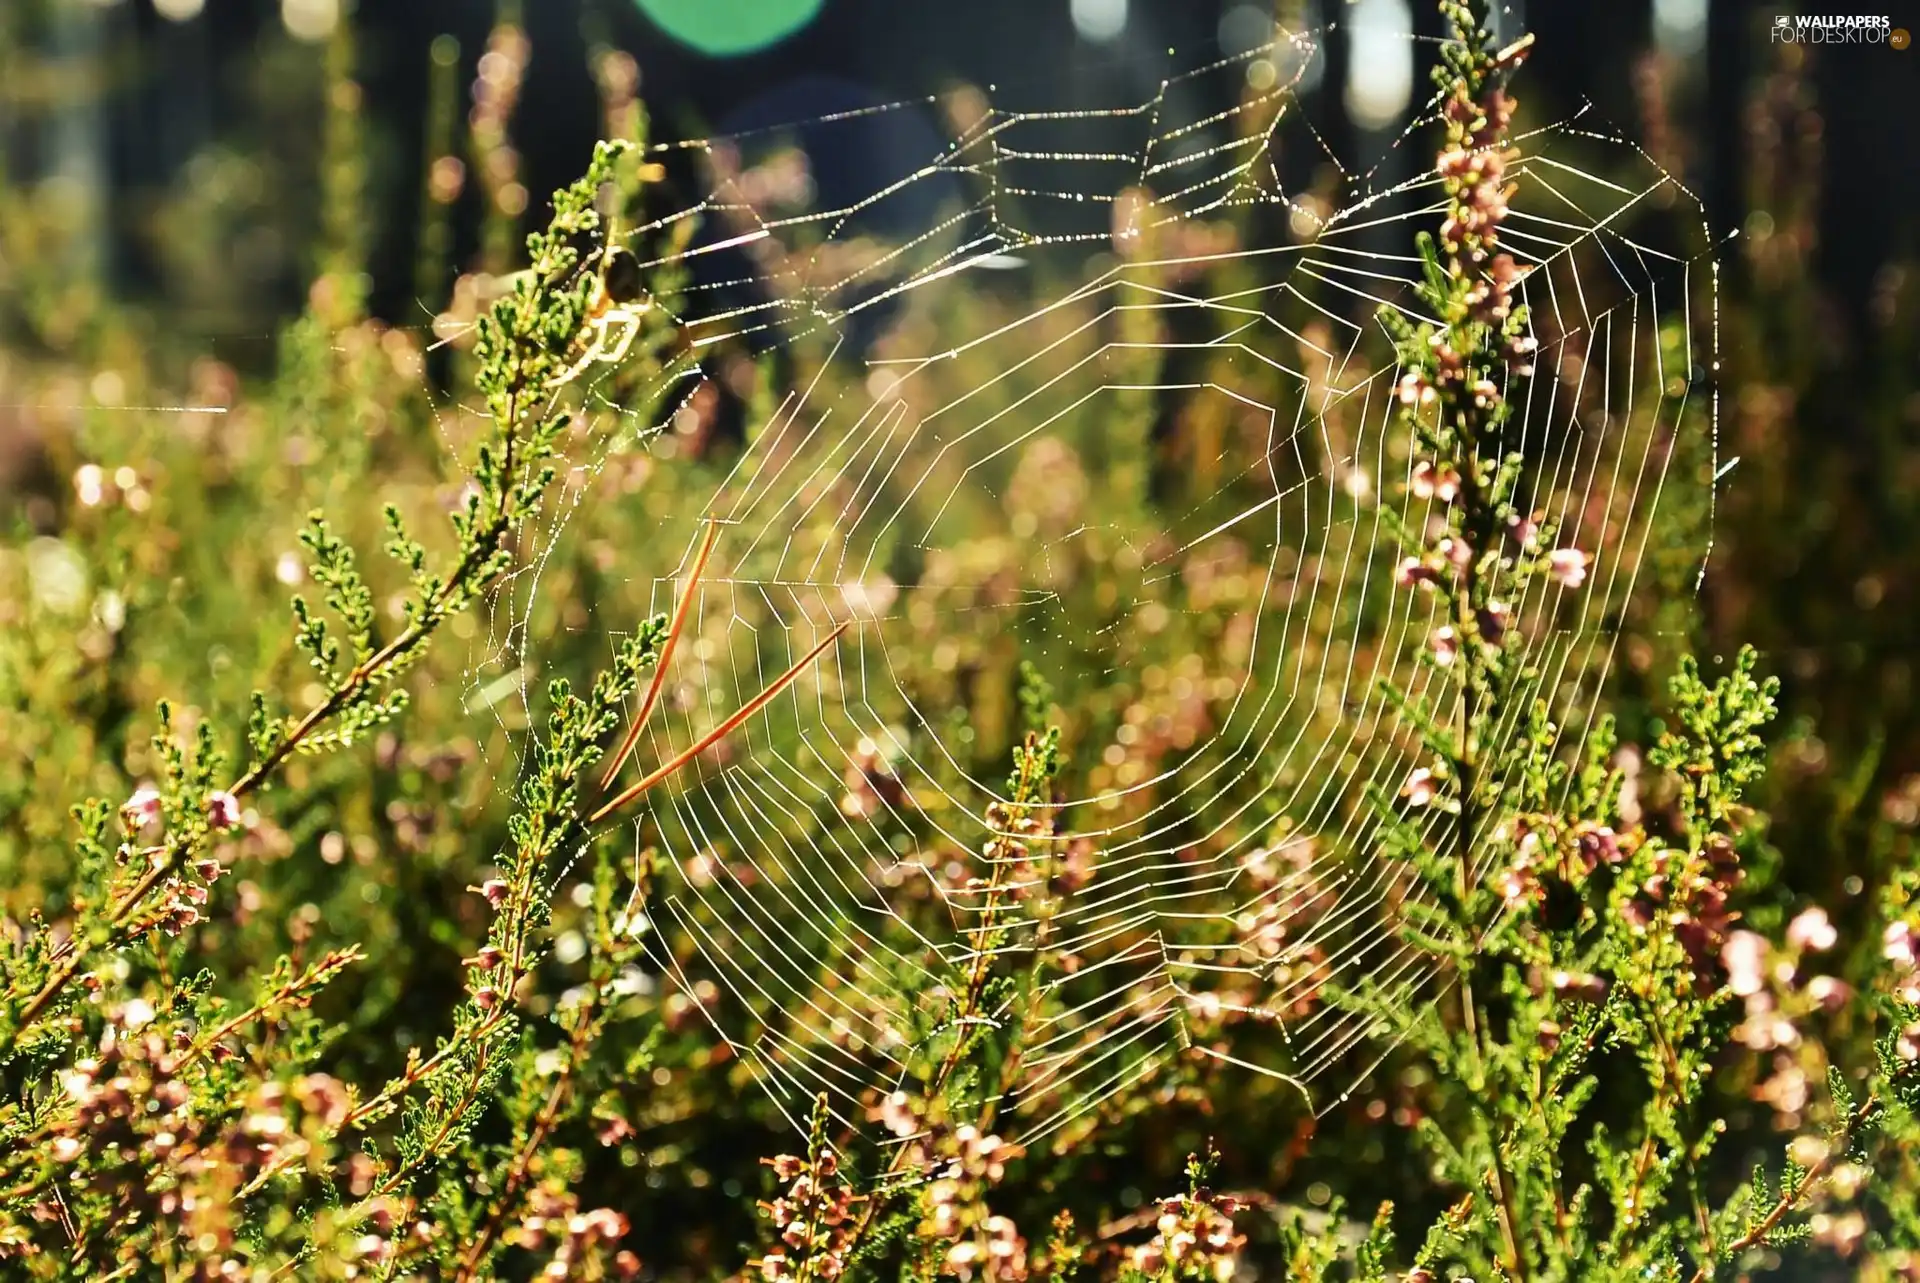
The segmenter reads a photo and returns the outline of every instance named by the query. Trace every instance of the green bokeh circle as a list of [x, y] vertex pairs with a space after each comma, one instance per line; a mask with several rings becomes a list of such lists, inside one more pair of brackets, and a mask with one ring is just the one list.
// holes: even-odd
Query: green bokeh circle
[[773, 44], [805, 26], [817, 15], [825, 0], [635, 0], [642, 12], [669, 36], [708, 56], [732, 56], [751, 52]]

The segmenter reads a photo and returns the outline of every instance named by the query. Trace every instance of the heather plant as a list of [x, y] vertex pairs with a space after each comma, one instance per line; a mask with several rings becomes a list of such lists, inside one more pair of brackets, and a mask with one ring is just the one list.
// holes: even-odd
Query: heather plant
[[[165, 1272], [295, 1267], [350, 1271], [437, 1252], [454, 1273], [476, 1274], [497, 1250], [502, 1219], [530, 1205], [544, 1207], [554, 1258], [570, 1276], [620, 1234], [615, 1214], [582, 1216], [549, 1177], [532, 1204], [529, 1167], [558, 1161], [542, 1144], [575, 1097], [578, 1054], [592, 1041], [631, 949], [613, 923], [614, 887], [604, 866], [593, 885], [594, 981], [562, 1020], [565, 1069], [540, 1073], [505, 999], [526, 977], [558, 860], [578, 838], [572, 791], [665, 628], [656, 621], [631, 638], [586, 701], [555, 682], [550, 726], [509, 827], [514, 846], [479, 893], [498, 916], [472, 962], [468, 1002], [432, 1056], [412, 1055], [395, 1081], [365, 1096], [311, 1066], [327, 1037], [305, 1012], [319, 989], [362, 954], [350, 946], [305, 965], [282, 958], [244, 1007], [216, 993], [209, 973], [177, 974], [182, 959], [169, 943], [197, 926], [225, 867], [214, 843], [244, 825], [243, 807], [294, 757], [346, 750], [406, 708], [402, 677], [449, 619], [474, 605], [512, 564], [511, 538], [535, 512], [550, 484], [569, 416], [554, 393], [598, 349], [590, 309], [604, 291], [603, 263], [581, 253], [601, 222], [597, 205], [624, 153], [607, 144], [579, 182], [556, 195], [550, 226], [527, 241], [530, 266], [478, 324], [473, 357], [492, 432], [476, 449], [470, 485], [451, 516], [452, 554], [435, 559], [389, 505], [386, 548], [409, 582], [387, 632], [352, 549], [317, 513], [300, 534], [326, 612], [293, 596], [293, 644], [318, 676], [318, 692], [302, 714], [281, 713], [264, 691], [252, 695], [247, 767], [226, 783], [220, 734], [203, 718], [187, 733], [163, 700], [152, 747], [156, 783], [136, 789], [118, 808], [97, 800], [74, 808], [76, 865], [64, 918], [9, 933], [4, 1031], [18, 1092], [6, 1119], [10, 1253], [33, 1266], [112, 1274], [146, 1258]], [[479, 1171], [498, 1163], [497, 1203], [439, 1192], [452, 1235], [410, 1214], [416, 1184], [458, 1152]], [[463, 1148], [480, 1104], [525, 1096], [500, 1155]], [[369, 1147], [337, 1172], [338, 1140], [403, 1110], [391, 1154]], [[55, 1228], [64, 1242], [48, 1252], [33, 1227]], [[332, 1206], [310, 1217], [291, 1212], [316, 1196]], [[263, 1049], [248, 1043], [256, 1026], [273, 1030]]]
[[[1451, 678], [1451, 696], [1423, 705], [1422, 737], [1433, 757], [1402, 786], [1402, 807], [1448, 813], [1438, 831], [1402, 823], [1397, 843], [1434, 900], [1410, 906], [1404, 931], [1441, 962], [1453, 1006], [1406, 1006], [1364, 986], [1337, 999], [1366, 1009], [1461, 1090], [1419, 1123], [1418, 1140], [1439, 1178], [1464, 1193], [1425, 1237], [1415, 1272], [1454, 1267], [1505, 1278], [1711, 1277], [1756, 1249], [1817, 1237], [1854, 1246], [1865, 1227], [1857, 1213], [1796, 1219], [1795, 1211], [1866, 1181], [1859, 1167], [1835, 1184], [1830, 1173], [1867, 1155], [1867, 1136], [1889, 1116], [1905, 1119], [1920, 1079], [1899, 1048], [1912, 1012], [1896, 997], [1872, 1063], [1824, 1067], [1828, 1100], [1809, 1107], [1805, 1066], [1780, 1066], [1795, 1082], [1791, 1113], [1813, 1122], [1777, 1168], [1755, 1167], [1750, 1186], [1716, 1201], [1700, 1175], [1725, 1125], [1700, 1106], [1716, 1060], [1730, 1040], [1759, 1053], [1800, 1045], [1799, 1019], [1846, 1004], [1848, 985], [1813, 968], [1836, 940], [1822, 909], [1807, 908], [1788, 926], [1784, 949], [1735, 927], [1743, 848], [1754, 845], [1756, 821], [1740, 797], [1763, 772], [1763, 729], [1774, 713], [1777, 683], [1754, 677], [1755, 654], [1743, 650], [1726, 675], [1709, 683], [1685, 656], [1669, 690], [1674, 721], [1646, 756], [1672, 787], [1659, 813], [1635, 799], [1627, 822], [1612, 722], [1603, 718], [1570, 761], [1544, 702], [1510, 708], [1532, 677], [1512, 661], [1508, 642], [1527, 626], [1500, 598], [1521, 599], [1532, 575], [1580, 589], [1590, 560], [1517, 505], [1527, 461], [1490, 449], [1533, 362], [1523, 314], [1508, 293], [1520, 270], [1499, 248], [1510, 70], [1525, 56], [1527, 41], [1496, 51], [1466, 6], [1442, 6], [1456, 33], [1436, 74], [1447, 99], [1448, 142], [1437, 163], [1450, 204], [1438, 239], [1420, 241], [1428, 276], [1422, 299], [1444, 325], [1415, 328], [1388, 311], [1406, 371], [1398, 391], [1419, 452], [1410, 484], [1447, 508], [1429, 539], [1413, 539], [1398, 573], [1441, 600], [1428, 659]], [[1490, 782], [1482, 765], [1509, 717], [1522, 727], [1505, 752], [1518, 768]], [[1639, 1092], [1629, 1092], [1599, 1070], [1631, 1063]], [[1734, 996], [1747, 998], [1745, 1019], [1731, 1028], [1724, 1011]]]
[[[927, 842], [925, 877], [893, 883], [897, 936], [956, 963], [953, 983], [919, 993], [909, 953], [802, 956], [811, 1000], [762, 1016], [774, 1039], [833, 1038], [829, 1007], [897, 1028], [899, 1073], [865, 1088], [851, 1121], [823, 1093], [800, 1123], [766, 1101], [724, 1016], [745, 1002], [705, 977], [675, 895], [760, 875], [752, 844], [784, 842], [806, 814], [670, 859], [630, 809], [725, 754], [735, 732], [856, 632], [843, 623], [633, 784], [619, 777], [657, 721], [709, 700], [697, 593], [728, 530], [710, 514], [672, 610], [656, 614], [632, 584], [656, 565], [679, 474], [713, 466], [695, 432], [630, 434], [660, 407], [630, 404], [673, 353], [671, 252], [643, 267], [619, 236], [660, 174], [631, 143], [604, 143], [514, 263], [511, 231], [525, 196], [510, 138], [527, 37], [502, 23], [475, 86], [470, 150], [486, 207], [482, 272], [462, 277], [438, 322], [447, 355], [363, 316], [351, 40], [328, 46], [330, 185], [319, 281], [262, 397], [217, 365], [197, 366], [188, 440], [103, 413], [71, 426], [58, 519], [1, 561], [0, 732], [14, 749], [0, 769], [0, 1275], [27, 1278], [449, 1278], [756, 1277], [769, 1280], [1721, 1279], [1783, 1266], [1893, 1280], [1919, 1271], [1920, 879], [1892, 855], [1860, 942], [1777, 883], [1766, 818], [1753, 807], [1780, 691], [1752, 650], [1706, 665], [1680, 653], [1639, 749], [1606, 717], [1550, 705], [1524, 637], [1552, 625], [1541, 589], [1580, 594], [1604, 549], [1576, 547], [1535, 504], [1537, 462], [1504, 444], [1537, 359], [1506, 223], [1516, 74], [1530, 45], [1496, 43], [1478, 6], [1447, 2], [1440, 61], [1442, 224], [1420, 240], [1419, 324], [1383, 310], [1398, 366], [1396, 425], [1413, 449], [1406, 486], [1433, 517], [1391, 527], [1399, 587], [1420, 594], [1422, 684], [1381, 691], [1419, 743], [1420, 766], [1363, 798], [1395, 870], [1391, 930], [1431, 965], [1418, 987], [1332, 975], [1323, 956], [1292, 954], [1278, 908], [1239, 925], [1267, 975], [1364, 1024], [1378, 1066], [1317, 1122], [1285, 1077], [1233, 1078], [1222, 1048], [1279, 1055], [1255, 998], [1225, 984], [1182, 995], [1187, 1053], [1089, 1099], [1051, 1070], [1061, 1014], [1119, 993], [1128, 1017], [1157, 1001], [1145, 981], [1116, 981], [1062, 922], [1077, 897], [1107, 893], [1105, 852], [1055, 801], [1097, 770], [1100, 727], [1145, 776], [1200, 717], [1171, 687], [1205, 675], [1184, 622], [1128, 661], [1164, 674], [1111, 706], [1068, 707], [1038, 665], [944, 621], [970, 665], [1008, 678], [956, 685], [947, 733], [1008, 778], [972, 849]], [[860, 819], [907, 809], [917, 784], [880, 744], [861, 743], [830, 806]], [[1274, 840], [1247, 856], [1243, 876], [1309, 910], [1324, 895]], [[1087, 488], [1075, 458], [1055, 451], [1015, 478], [1037, 508]], [[596, 63], [612, 132], [638, 134], [631, 68], [602, 50]], [[1397, 1149], [1359, 1162], [1341, 1149], [1343, 1119], [1391, 1119]], [[428, 221], [458, 193], [464, 169], [436, 133]], [[434, 362], [464, 389], [450, 408], [421, 393]], [[224, 502], [252, 523], [243, 539], [205, 518]], [[1146, 427], [1139, 400], [1118, 399], [1114, 427]], [[1151, 515], [1113, 499], [1113, 520], [1151, 532]], [[463, 446], [458, 476], [438, 472], [439, 441]], [[766, 931], [802, 940], [801, 910]]]

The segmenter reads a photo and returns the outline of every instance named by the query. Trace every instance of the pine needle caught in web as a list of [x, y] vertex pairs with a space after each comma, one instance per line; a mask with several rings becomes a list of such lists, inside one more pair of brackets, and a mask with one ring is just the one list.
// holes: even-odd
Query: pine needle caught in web
[[717, 538], [719, 527], [710, 521], [689, 575], [687, 588], [682, 594], [644, 694], [625, 737], [603, 773], [598, 785], [603, 793], [610, 789], [636, 746], [641, 732], [658, 700], [675, 647], [685, 628], [689, 612], [696, 598], [696, 591]]

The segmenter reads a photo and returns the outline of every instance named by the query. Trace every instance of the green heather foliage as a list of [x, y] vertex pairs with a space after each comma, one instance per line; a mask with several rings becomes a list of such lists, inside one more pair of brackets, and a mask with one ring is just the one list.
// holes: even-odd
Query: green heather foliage
[[[1418, 992], [1358, 980], [1319, 996], [1365, 1020], [1386, 1059], [1319, 1120], [1283, 1085], [1194, 1059], [1133, 1083], [1070, 1128], [1027, 1142], [1001, 1103], [1033, 1049], [1052, 893], [1091, 875], [1047, 798], [1076, 771], [1049, 679], [1026, 661], [955, 719], [997, 722], [1010, 801], [989, 815], [963, 989], [911, 1039], [899, 1088], [871, 1102], [890, 1144], [841, 1132], [822, 1098], [803, 1137], [771, 1106], [702, 1014], [715, 996], [658, 966], [656, 906], [691, 872], [643, 847], [594, 785], [676, 633], [636, 586], [671, 560], [652, 537], [678, 491], [634, 479], [607, 439], [662, 407], [595, 408], [663, 367], [675, 340], [643, 310], [623, 338], [602, 312], [635, 266], [600, 249], [653, 181], [629, 84], [607, 72], [609, 141], [511, 264], [502, 143], [526, 41], [502, 27], [495, 93], [473, 119], [474, 170], [487, 185], [490, 303], [466, 297], [474, 332], [445, 354], [362, 313], [364, 158], [344, 33], [331, 46], [317, 281], [261, 379], [206, 361], [177, 378], [144, 361], [138, 326], [83, 290], [48, 279], [0, 281], [6, 402], [111, 368], [121, 403], [219, 405], [224, 415], [76, 411], [41, 442], [54, 485], [0, 519], [0, 1279], [696, 1278], [969, 1280], [1671, 1280], [1920, 1277], [1920, 896], [1913, 787], [1864, 819], [1873, 755], [1829, 799], [1850, 889], [1797, 853], [1760, 809], [1773, 759], [1802, 754], [1811, 730], [1778, 725], [1782, 690], [1754, 649], [1697, 662], [1661, 613], [1616, 696], [1579, 737], [1562, 736], [1513, 642], [1527, 582], [1581, 580], [1588, 558], [1519, 508], [1529, 461], [1488, 456], [1535, 358], [1499, 237], [1520, 44], [1497, 49], [1478, 6], [1442, 0], [1444, 222], [1421, 238], [1423, 327], [1382, 313], [1406, 375], [1395, 392], [1418, 483], [1448, 497], [1434, 529], [1398, 529], [1400, 579], [1437, 603], [1424, 692], [1382, 691], [1420, 741], [1422, 767], [1367, 799], [1410, 886], [1394, 929], [1438, 969]], [[45, 211], [9, 191], [0, 262], [21, 273]], [[515, 597], [537, 531], [565, 506], [576, 520], [542, 560], [539, 597]], [[665, 300], [686, 284], [660, 268], [645, 288]], [[422, 244], [445, 251], [430, 208]], [[651, 470], [698, 465], [656, 452]]]

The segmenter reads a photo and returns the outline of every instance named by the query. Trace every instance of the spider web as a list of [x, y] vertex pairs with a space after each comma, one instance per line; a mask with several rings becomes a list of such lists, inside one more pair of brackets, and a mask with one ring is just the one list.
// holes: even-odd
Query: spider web
[[[654, 149], [670, 168], [704, 174], [705, 196], [620, 234], [651, 273], [672, 273], [676, 355], [650, 388], [616, 387], [616, 363], [580, 378], [580, 396], [608, 422], [587, 473], [681, 441], [731, 352], [787, 359], [783, 389], [709, 487], [673, 474], [686, 493], [650, 548], [653, 611], [693, 592], [691, 618], [629, 778], [691, 746], [843, 624], [851, 626], [784, 692], [631, 810], [635, 848], [655, 846], [677, 870], [642, 917], [661, 974], [688, 994], [796, 1127], [819, 1092], [842, 1124], [866, 1129], [924, 1041], [953, 1017], [981, 955], [1034, 977], [1033, 1004], [989, 1006], [978, 1019], [1028, 1023], [1025, 1057], [998, 1090], [1029, 1142], [1076, 1125], [1183, 1054], [1287, 1079], [1324, 1105], [1366, 1072], [1381, 1043], [1362, 1015], [1323, 1000], [1324, 985], [1361, 978], [1404, 998], [1432, 979], [1432, 963], [1392, 929], [1415, 884], [1380, 851], [1377, 807], [1422, 760], [1418, 736], [1383, 684], [1441, 705], [1451, 676], [1421, 654], [1443, 617], [1432, 598], [1395, 584], [1392, 518], [1418, 533], [1442, 511], [1413, 492], [1411, 445], [1394, 414], [1397, 370], [1377, 309], [1421, 317], [1414, 236], [1443, 218], [1444, 194], [1411, 140], [1434, 119], [1430, 103], [1373, 171], [1343, 168], [1307, 123], [1294, 91], [1323, 33], [1279, 33], [1271, 46], [1167, 78], [1147, 100], [1103, 110], [1046, 111], [1012, 93], [943, 96]], [[1530, 675], [1486, 757], [1503, 773], [1523, 709], [1546, 700], [1565, 748], [1584, 743], [1660, 524], [1711, 514], [1714, 448], [1693, 310], [1714, 295], [1698, 202], [1638, 149], [1580, 117], [1518, 138], [1517, 191], [1501, 242], [1519, 263], [1539, 357], [1491, 454], [1530, 461], [1522, 504], [1594, 560], [1581, 588], [1535, 579], [1513, 606], [1517, 660]], [[1064, 713], [1071, 786], [1038, 808], [1056, 836], [996, 873], [984, 853], [1006, 797], [1014, 661], [1044, 672]], [[861, 145], [877, 119], [942, 118], [950, 139], [853, 201], [805, 204], [807, 158]], [[536, 534], [471, 681], [476, 692], [518, 672], [549, 557], [586, 501], [580, 485]], [[1276, 87], [1207, 113], [1202, 89], [1262, 58], [1282, 70]], [[690, 590], [687, 574], [711, 520], [719, 527], [711, 564]], [[650, 396], [669, 407], [662, 423], [624, 409]]]

